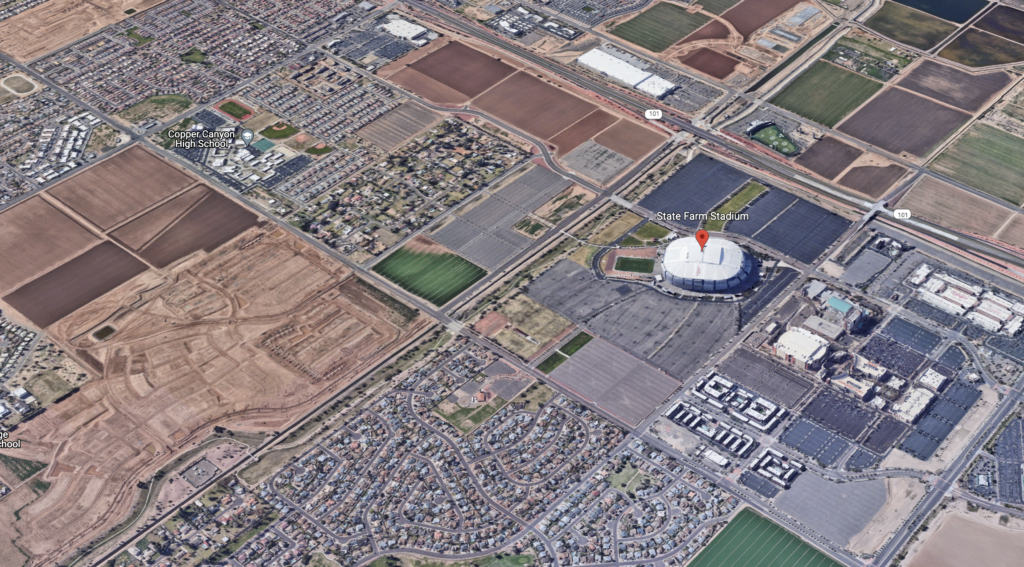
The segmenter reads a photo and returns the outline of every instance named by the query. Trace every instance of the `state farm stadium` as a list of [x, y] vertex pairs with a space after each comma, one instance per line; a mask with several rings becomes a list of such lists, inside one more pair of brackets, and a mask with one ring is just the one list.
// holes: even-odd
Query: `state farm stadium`
[[702, 250], [697, 240], [691, 237], [678, 239], [670, 243], [663, 255], [661, 268], [665, 282], [677, 288], [699, 292], [724, 292], [736, 287], [746, 280], [754, 269], [752, 259], [736, 243], [720, 238], [710, 238]]

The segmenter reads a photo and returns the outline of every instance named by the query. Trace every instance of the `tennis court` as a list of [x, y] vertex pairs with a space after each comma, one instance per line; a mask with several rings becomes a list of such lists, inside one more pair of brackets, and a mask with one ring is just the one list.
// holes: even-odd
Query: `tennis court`
[[689, 567], [840, 567], [841, 565], [782, 527], [747, 507], [739, 513], [717, 537], [690, 563]]

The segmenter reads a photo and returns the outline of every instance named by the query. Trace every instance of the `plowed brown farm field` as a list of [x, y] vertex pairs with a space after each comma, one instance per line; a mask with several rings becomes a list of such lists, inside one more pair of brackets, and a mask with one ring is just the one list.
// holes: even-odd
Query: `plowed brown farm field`
[[463, 104], [469, 101], [470, 97], [427, 76], [412, 68], [408, 67], [392, 75], [387, 79], [398, 85], [436, 104], [442, 105]]
[[520, 71], [473, 101], [474, 106], [541, 139], [548, 139], [598, 108], [595, 105], [569, 93], [526, 71]]
[[863, 154], [863, 150], [847, 144], [834, 137], [826, 136], [811, 146], [795, 159], [796, 163], [827, 179], [833, 179], [841, 173], [859, 157]]
[[[127, 212], [156, 199], [147, 183], [134, 187], [122, 177], [118, 183], [93, 185], [95, 203], [81, 193], [82, 182], [71, 178], [50, 190], [76, 195], [75, 205], [92, 212], [94, 218], [129, 217], [117, 233], [130, 250], [107, 240], [5, 296], [4, 313], [48, 326], [48, 336], [96, 377], [12, 434], [24, 447], [4, 453], [49, 464], [35, 479], [51, 485], [44, 493], [0, 499], [0, 536], [28, 554], [33, 565], [54, 565], [127, 517], [140, 494], [137, 484], [163, 469], [172, 471], [179, 456], [207, 439], [218, 425], [237, 431], [281, 431], [405, 345], [429, 325], [429, 319], [353, 275], [347, 268], [269, 222], [254, 223], [259, 218], [214, 189], [199, 185], [140, 214]], [[133, 151], [121, 153], [96, 167], [115, 176], [135, 165], [148, 168], [153, 156]], [[42, 243], [57, 246], [67, 239], [66, 227], [44, 225], [32, 234]], [[104, 214], [101, 204], [111, 201], [111, 191], [131, 203], [117, 215]], [[8, 273], [20, 258], [0, 253], [0, 274]], [[170, 268], [150, 269], [132, 251], [141, 248], [141, 255]], [[19, 204], [0, 218], [18, 211], [43, 214]], [[97, 340], [96, 331], [109, 325], [115, 332]], [[17, 230], [17, 224], [0, 222], [0, 229]], [[187, 185], [197, 181], [185, 174]]]
[[970, 119], [970, 115], [939, 104], [898, 88], [889, 88], [868, 102], [857, 112], [838, 126], [839, 130], [895, 154], [906, 152], [918, 157], [925, 157], [943, 140]]
[[642, 157], [659, 146], [668, 136], [654, 131], [630, 121], [624, 119], [597, 136], [594, 141], [635, 161]]
[[840, 184], [876, 199], [882, 197], [892, 185], [906, 173], [907, 169], [899, 165], [891, 164], [886, 166], [860, 166], [851, 168], [839, 181]]
[[516, 72], [516, 68], [498, 60], [491, 56], [471, 48], [459, 42], [453, 42], [413, 63], [411, 68], [471, 98], [476, 97], [500, 81]]
[[681, 63], [709, 76], [720, 80], [728, 77], [739, 63], [739, 60], [733, 58], [708, 48], [701, 48], [685, 56], [678, 58]]
[[52, 188], [50, 194], [105, 231], [195, 182], [194, 178], [140, 146], [136, 145], [76, 175]]
[[[99, 243], [98, 238], [41, 197], [36, 196], [0, 213], [0, 265], [5, 266], [0, 272], [0, 293], [5, 293], [17, 286], [53, 268]], [[52, 231], [61, 235], [61, 239], [53, 240], [39, 237]]]
[[549, 141], [558, 148], [557, 156], [563, 156], [616, 122], [618, 117], [599, 109], [598, 109], [556, 135]]
[[721, 16], [732, 25], [747, 41], [751, 34], [777, 17], [804, 0], [745, 0], [728, 11]]
[[719, 20], [714, 20], [683, 39], [679, 44], [683, 44], [706, 40], [728, 39], [730, 33], [728, 27]]
[[950, 66], [940, 64], [931, 60], [925, 60], [897, 83], [901, 87], [970, 112], [974, 112], [983, 108], [990, 99], [1011, 82], [1011, 76], [1001, 71], [973, 75]]
[[99, 245], [65, 263], [3, 297], [4, 301], [40, 328], [46, 328], [146, 270], [147, 266], [129, 253], [111, 242], [104, 242]]

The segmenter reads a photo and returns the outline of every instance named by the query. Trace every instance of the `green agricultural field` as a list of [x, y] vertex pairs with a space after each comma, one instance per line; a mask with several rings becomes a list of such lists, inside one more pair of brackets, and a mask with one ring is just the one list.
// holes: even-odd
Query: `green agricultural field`
[[538, 370], [546, 374], [549, 374], [555, 369], [567, 360], [566, 356], [558, 352], [552, 354], [536, 367]]
[[6, 455], [0, 454], [0, 463], [20, 480], [24, 481], [31, 477], [48, 466], [46, 463], [39, 462], [13, 457]]
[[236, 119], [241, 120], [253, 112], [233, 101], [229, 101], [217, 107], [222, 111]]
[[947, 37], [956, 30], [957, 26], [919, 11], [904, 6], [895, 2], [885, 2], [882, 8], [865, 22], [866, 26], [896, 41], [924, 50], [930, 49]]
[[973, 29], [969, 29], [951, 42], [939, 52], [939, 56], [970, 67], [981, 67], [1012, 63], [1024, 60], [1024, 46], [997, 36]]
[[986, 193], [1020, 206], [1024, 203], [1024, 139], [1018, 137], [986, 124], [976, 123], [960, 138], [939, 155], [931, 164], [932, 169]]
[[435, 253], [411, 251], [407, 247], [403, 247], [373, 266], [373, 270], [407, 291], [425, 299], [437, 306], [442, 306], [486, 275], [485, 270], [453, 253]]
[[[741, 210], [755, 198], [767, 189], [764, 185], [751, 181], [734, 196], [713, 212], [724, 215], [730, 213], [735, 213]], [[704, 230], [719, 232], [723, 230], [726, 221], [722, 220], [708, 220], [704, 225]]]
[[883, 84], [823, 61], [818, 61], [770, 101], [774, 104], [825, 126], [832, 127], [882, 88]]
[[662, 2], [647, 10], [632, 19], [609, 30], [613, 35], [653, 52], [660, 52], [666, 49], [710, 21], [709, 17], [705, 15], [688, 13], [684, 8], [674, 4]]
[[593, 339], [593, 336], [585, 332], [581, 332], [559, 349], [558, 350], [569, 357], [579, 350]]
[[760, 142], [767, 147], [787, 156], [791, 155], [797, 151], [796, 147], [788, 137], [775, 125], [771, 125], [756, 132], [753, 136], [754, 139]]
[[751, 508], [746, 508], [737, 515], [719, 535], [689, 563], [689, 567], [840, 567], [841, 565], [779, 525], [756, 513]]
[[700, 0], [697, 2], [702, 7], [704, 11], [718, 15], [722, 14], [740, 2], [737, 0]]
[[266, 128], [259, 132], [260, 135], [269, 139], [286, 139], [298, 133], [298, 129], [290, 125], [283, 122], [279, 122]]
[[639, 273], [652, 273], [654, 269], [655, 259], [643, 258], [617, 257], [615, 264], [615, 270], [619, 271]]

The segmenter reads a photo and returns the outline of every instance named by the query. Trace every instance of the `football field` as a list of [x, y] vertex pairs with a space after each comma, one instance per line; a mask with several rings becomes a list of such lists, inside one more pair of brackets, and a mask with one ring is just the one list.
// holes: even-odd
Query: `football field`
[[842, 565], [816, 549], [779, 525], [753, 511], [747, 507], [739, 513], [717, 537], [690, 563], [689, 567], [841, 567]]

